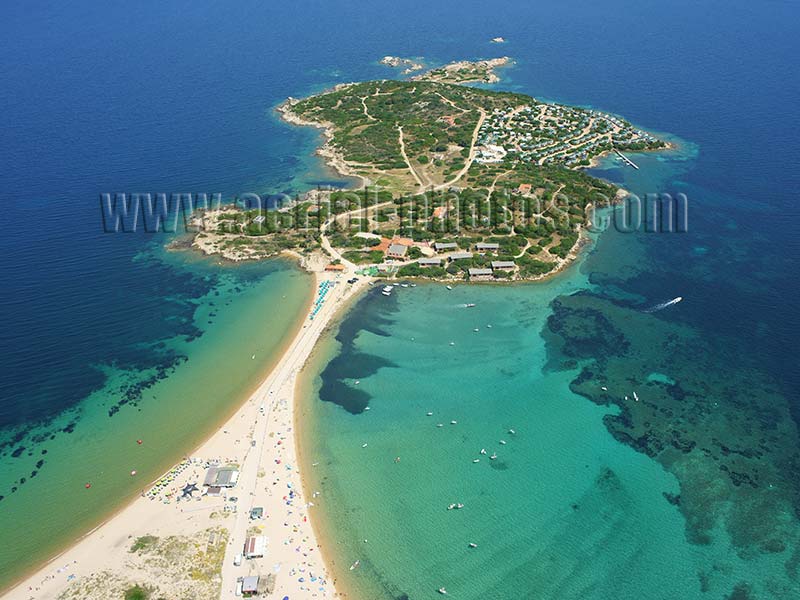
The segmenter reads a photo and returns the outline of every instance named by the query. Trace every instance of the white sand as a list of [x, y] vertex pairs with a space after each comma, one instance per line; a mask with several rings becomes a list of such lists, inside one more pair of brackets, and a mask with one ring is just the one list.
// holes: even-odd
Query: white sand
[[[353, 275], [351, 264], [341, 275], [317, 273], [317, 282], [328, 279], [337, 281], [314, 320], [307, 320], [277, 365], [257, 390], [227, 423], [190, 456], [194, 459], [204, 461], [216, 459], [241, 465], [240, 479], [236, 487], [227, 492], [228, 498], [204, 496], [196, 499], [165, 504], [161, 495], [158, 499], [139, 498], [41, 569], [4, 595], [4, 599], [55, 599], [63, 592], [87, 584], [89, 576], [107, 572], [135, 583], [157, 586], [160, 594], [182, 598], [179, 581], [159, 581], [157, 575], [131, 566], [130, 548], [135, 538], [146, 535], [163, 537], [196, 535], [210, 527], [223, 527], [229, 530], [231, 540], [225, 552], [221, 599], [234, 598], [238, 576], [275, 573], [277, 577], [274, 598], [289, 596], [292, 600], [337, 597], [332, 581], [326, 570], [309, 518], [315, 510], [304, 496], [297, 461], [293, 423], [296, 377], [326, 326], [340, 307], [368, 284], [365, 277], [353, 286], [344, 281]], [[234, 555], [241, 553], [248, 529], [260, 525], [269, 541], [265, 558], [244, 561], [240, 567], [233, 566]], [[175, 491], [190, 481], [202, 487], [204, 472], [202, 464], [193, 464], [183, 470], [166, 489]], [[264, 519], [249, 521], [250, 507], [264, 507]], [[102, 589], [92, 594], [80, 593], [83, 598], [107, 598]], [[224, 505], [237, 507], [237, 513], [224, 516]], [[229, 501], [231, 496], [239, 497], [236, 503]], [[313, 503], [325, 501], [319, 496]]]

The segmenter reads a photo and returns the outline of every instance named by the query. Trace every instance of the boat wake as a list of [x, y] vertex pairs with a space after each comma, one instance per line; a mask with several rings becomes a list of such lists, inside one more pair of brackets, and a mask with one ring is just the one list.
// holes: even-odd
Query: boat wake
[[657, 304], [656, 305], [644, 310], [643, 312], [648, 313], [652, 313], [657, 312], [676, 304], [682, 301], [683, 298], [679, 296], [669, 301]]

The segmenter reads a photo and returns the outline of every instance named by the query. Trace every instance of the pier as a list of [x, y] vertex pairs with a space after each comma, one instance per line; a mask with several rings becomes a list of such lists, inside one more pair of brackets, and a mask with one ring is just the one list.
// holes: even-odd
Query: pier
[[614, 151], [626, 164], [638, 170], [639, 168], [636, 164], [621, 152], [615, 148]]

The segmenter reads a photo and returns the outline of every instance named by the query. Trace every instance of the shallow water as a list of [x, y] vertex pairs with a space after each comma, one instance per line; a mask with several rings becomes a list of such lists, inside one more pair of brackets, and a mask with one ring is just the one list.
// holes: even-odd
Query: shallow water
[[134, 497], [214, 430], [262, 380], [300, 320], [304, 319], [311, 293], [310, 277], [286, 261], [221, 268], [213, 261], [182, 253], [169, 256], [157, 249], [140, 261], [164, 261], [175, 271], [194, 278], [210, 276], [207, 292], [195, 297], [185, 288], [181, 301], [192, 304], [191, 324], [202, 334], [198, 337], [175, 335], [138, 347], [145, 365], [156, 357], [170, 357], [153, 367], [121, 367], [112, 360], [92, 366], [104, 374], [105, 384], [73, 407], [49, 419], [7, 430], [1, 439], [0, 470], [5, 487], [0, 505], [0, 522], [6, 542], [0, 550], [0, 582], [18, 577], [22, 570], [47, 557], [116, 508], [122, 499]]

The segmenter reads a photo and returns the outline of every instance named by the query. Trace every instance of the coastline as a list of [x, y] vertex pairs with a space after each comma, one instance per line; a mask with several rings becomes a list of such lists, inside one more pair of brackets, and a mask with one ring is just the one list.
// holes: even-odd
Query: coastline
[[[341, 305], [320, 315], [311, 335], [305, 336], [313, 329], [302, 325], [308, 311], [304, 312], [294, 329], [294, 335], [287, 338], [261, 383], [254, 386], [254, 390], [241, 404], [233, 405], [230, 412], [218, 427], [193, 450], [192, 454], [205, 453], [207, 448], [221, 445], [217, 439], [220, 435], [229, 433], [224, 428], [243, 416], [249, 405], [254, 404], [259, 395], [263, 400], [271, 384], [286, 375], [278, 388], [281, 392], [291, 379], [292, 390], [288, 395], [288, 410], [291, 420], [291, 431], [296, 427], [298, 386], [303, 367], [312, 355], [320, 337], [325, 334], [350, 307], [358, 292], [362, 290], [366, 281], [362, 279], [357, 285], [348, 288], [334, 300]], [[71, 552], [85, 543], [96, 548], [104, 538], [105, 530], [119, 525], [118, 521], [123, 520], [127, 524], [131, 514], [140, 514], [139, 507], [143, 499], [132, 499], [80, 538], [66, 550], [50, 559], [30, 576], [15, 584], [3, 597], [9, 597], [26, 583], [34, 581], [56, 562], [63, 558], [69, 562]], [[286, 122], [296, 125], [311, 126], [321, 129], [326, 140], [325, 144], [317, 150], [317, 154], [324, 159], [327, 165], [343, 176], [356, 178], [362, 182], [356, 189], [364, 188], [369, 182], [368, 178], [357, 174], [331, 145], [333, 136], [331, 124], [305, 121], [291, 111], [291, 98], [276, 109]], [[578, 239], [565, 258], [558, 261], [557, 267], [547, 273], [526, 279], [499, 283], [525, 283], [545, 280], [555, 276], [573, 264], [580, 256], [584, 247], [590, 244], [585, 230], [580, 229]], [[330, 555], [326, 555], [319, 543], [319, 532], [313, 519], [309, 519], [309, 528], [311, 535], [307, 537], [309, 544], [319, 549], [323, 556], [323, 564], [329, 566], [336, 563]], [[231, 549], [237, 546], [235, 540], [228, 547], [223, 565], [223, 574], [230, 569], [232, 561]], [[308, 479], [298, 476], [303, 494], [300, 499], [308, 498]], [[292, 433], [293, 450], [297, 458], [301, 457], [298, 435]], [[230, 583], [230, 577], [223, 576], [223, 594]], [[319, 282], [324, 278], [317, 272], [314, 280]], [[332, 585], [332, 597], [339, 595]], [[335, 303], [329, 302], [326, 309]], [[267, 418], [273, 415], [271, 409]]]
[[[310, 473], [314, 467], [314, 462], [308, 451], [309, 445], [304, 443], [304, 436], [310, 434], [298, 426], [304, 411], [304, 402], [308, 401], [307, 394], [314, 394], [314, 373], [319, 361], [329, 358], [320, 356], [324, 346], [328, 343], [335, 344], [334, 337], [344, 319], [362, 297], [363, 291], [346, 299], [340, 308], [327, 324], [298, 375], [295, 384], [294, 392], [297, 399], [294, 409], [295, 441], [298, 463], [304, 472]], [[325, 517], [320, 516], [311, 519], [311, 525], [319, 547], [320, 553], [328, 572], [333, 579], [338, 598], [353, 598], [357, 597], [342, 575], [350, 572], [347, 563], [337, 563], [336, 543], [332, 536], [332, 528], [325, 524]], [[306, 476], [302, 478], [303, 491], [306, 497], [314, 496], [312, 477]]]
[[[3, 598], [53, 598], [87, 580], [94, 574], [125, 569], [129, 546], [137, 535], [168, 534], [201, 530], [213, 520], [212, 513], [206, 518], [181, 510], [175, 518], [175, 507], [167, 507], [141, 496], [127, 501], [67, 548], [23, 576], [4, 592]], [[332, 317], [339, 313], [339, 301], [355, 295], [367, 283], [362, 280], [360, 286], [337, 286], [338, 294], [329, 300], [312, 325], [308, 324], [308, 310], [304, 310], [295, 325], [293, 335], [287, 337], [265, 375], [243, 402], [233, 405], [226, 417], [189, 455], [230, 455], [232, 442], [229, 434], [246, 433], [247, 419], [257, 415], [256, 400], [263, 399], [275, 381], [284, 375], [283, 386], [295, 378], [293, 370], [305, 363], [318, 338]], [[266, 428], [288, 425], [289, 432], [293, 429], [293, 393], [288, 400], [289, 417], [277, 415], [270, 424], [266, 423], [273, 411], [263, 421]], [[228, 545], [223, 570], [223, 590], [235, 585], [235, 576], [231, 582], [225, 568], [232, 565], [232, 550], [238, 547], [238, 539]], [[316, 548], [314, 534], [304, 514], [304, 520], [296, 525], [300, 529], [305, 528], [304, 543]], [[279, 576], [278, 589], [299, 593], [296, 582]], [[267, 558], [271, 564], [275, 562], [277, 553], [288, 564], [295, 558], [278, 547], [274, 553], [268, 551]], [[303, 568], [311, 568], [324, 574], [324, 565], [304, 555]], [[67, 569], [76, 579], [72, 585], [56, 575]], [[282, 446], [279, 440], [269, 458], [285, 449], [294, 450], [294, 443]], [[282, 508], [280, 499], [273, 498], [274, 513]], [[336, 597], [332, 586], [322, 597]], [[316, 272], [314, 282], [320, 282], [326, 276]], [[311, 292], [306, 308], [310, 308], [314, 300]], [[290, 476], [300, 480], [299, 473], [295, 470]], [[225, 527], [230, 524], [215, 522]]]
[[[370, 180], [366, 177], [359, 174], [349, 165], [340, 152], [333, 147], [332, 142], [334, 136], [332, 123], [326, 123], [304, 120], [293, 111], [292, 107], [298, 100], [290, 97], [275, 108], [281, 119], [287, 123], [298, 126], [313, 127], [321, 131], [325, 142], [315, 150], [315, 154], [322, 158], [326, 166], [330, 168], [336, 173], [344, 177], [348, 177], [358, 180], [359, 184], [349, 189], [359, 190], [369, 186]], [[333, 87], [330, 91], [336, 91], [352, 84], [344, 83]]]

